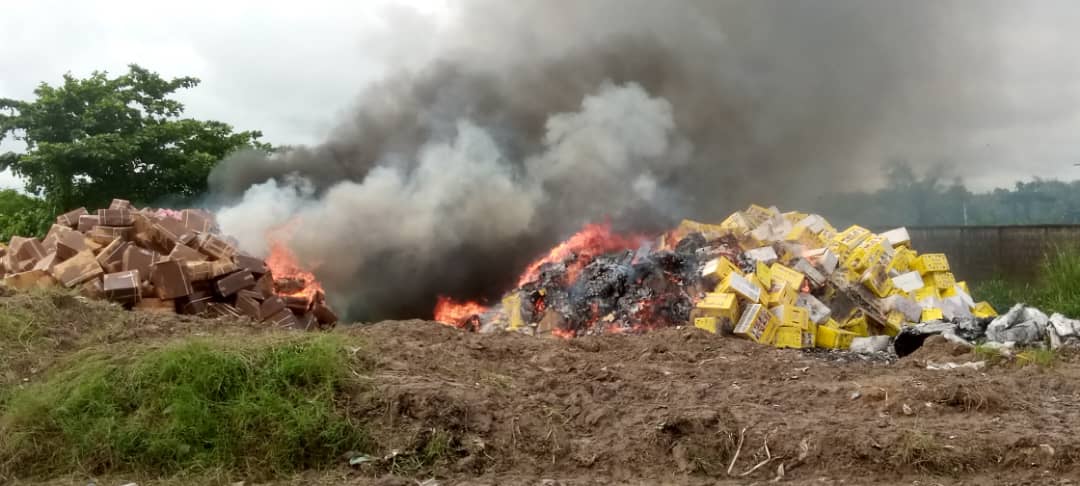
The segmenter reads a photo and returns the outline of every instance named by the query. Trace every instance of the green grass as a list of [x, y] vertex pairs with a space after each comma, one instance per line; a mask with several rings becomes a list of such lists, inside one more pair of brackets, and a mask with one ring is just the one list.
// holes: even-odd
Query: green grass
[[1054, 366], [1058, 359], [1057, 351], [1046, 348], [1034, 348], [1022, 352], [1017, 355], [1017, 360], [1020, 365], [1035, 365], [1042, 368], [1050, 368]]
[[338, 337], [305, 335], [298, 337], [257, 338], [236, 346], [201, 340], [187, 340], [158, 349], [148, 348], [109, 352], [87, 351], [75, 354], [43, 381], [11, 393], [0, 419], [0, 476], [27, 477], [83, 471], [89, 474], [124, 471], [159, 474], [229, 469], [250, 477], [266, 477], [331, 464], [347, 451], [365, 452], [370, 446], [363, 425], [350, 422], [340, 402], [350, 396], [350, 365], [355, 365]]
[[980, 299], [990, 302], [998, 312], [1004, 312], [1017, 303], [1024, 303], [1035, 306], [1048, 313], [1059, 312], [1070, 317], [1080, 317], [1080, 247], [1061, 247], [1046, 256], [1040, 264], [1039, 275], [1032, 284], [1023, 284], [998, 278], [982, 282], [973, 289], [974, 294]]
[[973, 352], [976, 358], [976, 359], [983, 360], [992, 365], [1001, 363], [1007, 359], [999, 348], [991, 347], [984, 344], [979, 344], [974, 347]]

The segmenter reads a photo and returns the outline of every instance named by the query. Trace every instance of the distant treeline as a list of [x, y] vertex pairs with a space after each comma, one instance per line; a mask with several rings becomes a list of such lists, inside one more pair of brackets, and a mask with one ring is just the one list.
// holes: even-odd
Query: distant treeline
[[894, 163], [885, 167], [887, 179], [885, 188], [872, 192], [833, 193], [820, 197], [813, 210], [825, 216], [836, 226], [855, 224], [877, 227], [967, 225], [1076, 224], [1080, 224], [1080, 180], [1068, 182], [1035, 178], [1029, 182], [1016, 182], [1012, 189], [999, 188], [988, 192], [973, 192], [967, 189], [961, 180], [944, 177], [944, 169], [936, 167], [919, 176], [908, 164]]

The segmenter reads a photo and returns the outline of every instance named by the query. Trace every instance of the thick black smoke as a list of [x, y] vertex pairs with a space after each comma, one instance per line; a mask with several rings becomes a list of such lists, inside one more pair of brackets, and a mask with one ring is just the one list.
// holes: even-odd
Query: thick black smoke
[[[873, 179], [884, 157], [902, 152], [911, 143], [930, 144], [979, 118], [979, 100], [964, 96], [968, 83], [999, 70], [991, 44], [1003, 12], [998, 3], [950, 1], [785, 0], [656, 2], [651, 0], [523, 1], [476, 0], [465, 2], [444, 47], [430, 64], [402, 71], [363, 92], [353, 112], [319, 145], [294, 149], [271, 158], [248, 152], [223, 161], [210, 177], [213, 192], [231, 203], [220, 214], [224, 228], [257, 252], [267, 225], [295, 215], [300, 223], [290, 245], [305, 262], [312, 263], [338, 305], [347, 308], [350, 317], [367, 320], [428, 315], [439, 292], [461, 298], [494, 297], [512, 285], [524, 264], [586, 222], [610, 217], [619, 228], [650, 231], [673, 224], [681, 217], [715, 219], [751, 202], [800, 207], [826, 191], [853, 189]], [[269, 206], [283, 214], [263, 215]], [[403, 30], [401, 36], [427, 35]]]

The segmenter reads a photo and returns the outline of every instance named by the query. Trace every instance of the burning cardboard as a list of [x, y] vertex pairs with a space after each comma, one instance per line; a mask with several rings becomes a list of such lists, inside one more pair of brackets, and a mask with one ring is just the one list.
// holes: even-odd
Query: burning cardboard
[[[615, 332], [639, 332], [661, 327], [692, 325], [710, 332], [728, 331], [759, 343], [792, 348], [847, 348], [855, 336], [895, 335], [907, 326], [935, 319], [992, 315], [989, 305], [975, 302], [966, 288], [956, 281], [943, 254], [918, 254], [911, 246], [910, 237], [903, 227], [878, 235], [859, 225], [839, 231], [820, 216], [753, 205], [715, 225], [690, 221], [657, 238], [633, 238], [610, 233], [608, 227], [591, 225], [527, 267], [518, 284], [494, 307], [440, 298], [436, 307], [436, 320], [465, 329], [485, 331], [503, 330], [568, 337]], [[287, 290], [289, 282], [278, 280], [278, 291]]]
[[248, 316], [271, 325], [304, 329], [327, 328], [337, 323], [337, 315], [328, 307], [321, 287], [312, 274], [298, 267], [294, 256], [276, 243], [269, 261], [240, 253], [230, 238], [220, 234], [211, 212], [193, 209], [180, 211], [137, 209], [128, 200], [114, 199], [108, 208], [91, 211], [81, 208], [59, 215], [43, 241], [15, 236], [8, 246], [0, 245], [0, 272], [5, 286], [16, 289], [43, 288], [60, 285], [77, 290], [83, 296], [114, 301], [135, 309], [153, 312], [178, 312], [228, 318], [240, 317], [242, 307]]

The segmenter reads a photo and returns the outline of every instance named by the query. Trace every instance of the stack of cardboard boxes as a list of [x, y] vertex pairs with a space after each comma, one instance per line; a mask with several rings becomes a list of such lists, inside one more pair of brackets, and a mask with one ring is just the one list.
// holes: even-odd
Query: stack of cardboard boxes
[[91, 213], [83, 207], [59, 216], [44, 239], [13, 237], [7, 246], [0, 245], [0, 269], [4, 285], [16, 289], [63, 287], [77, 290], [84, 296], [111, 300], [135, 309], [209, 316], [245, 316], [270, 325], [289, 328], [316, 329], [332, 326], [337, 320], [321, 292], [305, 292], [303, 285], [285, 290], [278, 289], [271, 271], [263, 260], [239, 252], [233, 242], [218, 232], [212, 214], [200, 210], [166, 211], [134, 208], [128, 201], [116, 199], [106, 208]]

